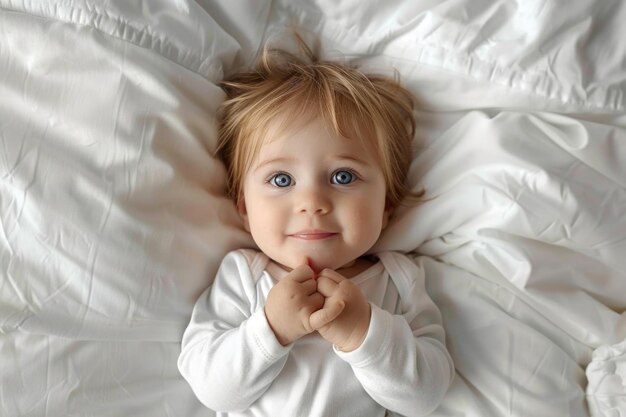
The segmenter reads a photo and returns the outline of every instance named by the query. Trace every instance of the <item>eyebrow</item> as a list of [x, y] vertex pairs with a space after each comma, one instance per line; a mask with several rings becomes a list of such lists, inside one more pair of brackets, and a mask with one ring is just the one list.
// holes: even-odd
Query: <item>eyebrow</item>
[[[293, 163], [297, 159], [288, 157], [276, 157], [263, 161], [256, 166], [253, 171], [256, 171], [267, 165], [278, 163]], [[363, 160], [352, 155], [348, 154], [340, 154], [333, 156], [333, 159], [343, 160], [347, 160], [352, 161], [363, 166], [369, 166], [370, 164]]]
[[370, 164], [363, 160], [352, 155], [348, 154], [338, 154], [340, 155], [336, 155], [333, 159], [349, 160], [365, 166], [369, 166]]
[[263, 161], [257, 165], [254, 169], [255, 172], [264, 166], [275, 163], [280, 162], [284, 163], [287, 162], [294, 162], [295, 160], [294, 158], [284, 157], [275, 157], [277, 158], [273, 158]]

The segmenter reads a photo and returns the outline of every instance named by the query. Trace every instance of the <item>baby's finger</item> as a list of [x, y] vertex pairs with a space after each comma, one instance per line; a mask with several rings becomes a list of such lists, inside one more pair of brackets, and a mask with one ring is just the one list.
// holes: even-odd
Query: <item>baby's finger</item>
[[316, 267], [311, 258], [307, 257], [305, 258], [305, 262], [313, 271], [314, 275], [318, 275], [319, 274], [319, 270]]
[[318, 330], [331, 322], [339, 316], [345, 307], [345, 303], [342, 301], [335, 301], [333, 300], [329, 302], [328, 298], [325, 306], [321, 309], [316, 311], [310, 316], [309, 321], [310, 326], [314, 330]]
[[322, 277], [326, 277], [337, 283], [337, 284], [346, 279], [346, 278], [334, 270], [328, 268], [321, 271], [319, 276]]
[[315, 279], [311, 278], [301, 283], [301, 287], [306, 294], [309, 295], [313, 294], [317, 292], [317, 283]]
[[313, 270], [307, 265], [301, 265], [291, 271], [286, 277], [287, 278], [294, 280], [298, 282], [304, 282], [314, 277]]
[[313, 309], [310, 314], [320, 309], [324, 306], [326, 298], [321, 294], [319, 292], [315, 292], [315, 293], [309, 295], [308, 298], [309, 303], [312, 305]]
[[320, 276], [317, 280], [317, 291], [326, 297], [330, 297], [334, 292], [338, 284], [333, 280], [325, 276]]

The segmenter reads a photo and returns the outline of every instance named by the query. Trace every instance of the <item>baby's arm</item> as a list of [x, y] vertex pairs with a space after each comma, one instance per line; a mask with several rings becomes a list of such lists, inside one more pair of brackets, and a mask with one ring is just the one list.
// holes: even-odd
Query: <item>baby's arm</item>
[[408, 288], [399, 288], [401, 299], [401, 314], [392, 314], [372, 304], [371, 309], [370, 324], [366, 337], [358, 348], [350, 352], [342, 352], [336, 349], [336, 353], [350, 364], [356, 377], [371, 397], [385, 408], [406, 416], [421, 416], [430, 414], [440, 403], [454, 376], [454, 366], [444, 344], [444, 333], [439, 310], [425, 292], [423, 274]]
[[257, 294], [255, 280], [244, 257], [236, 252], [226, 256], [211, 288], [201, 295], [193, 310], [191, 321], [183, 336], [182, 349], [178, 362], [178, 368], [202, 403], [216, 411], [246, 410], [264, 393], [281, 371], [286, 361], [292, 342], [313, 331], [309, 322], [309, 316], [322, 316], [331, 321], [341, 310], [323, 307], [324, 297], [318, 293], [311, 268], [304, 265], [293, 270], [270, 290], [265, 305], [256, 306]]
[[209, 408], [219, 411], [230, 411], [247, 409], [265, 392], [282, 369], [287, 359], [291, 346], [283, 346], [278, 342], [267, 321], [262, 305], [254, 306], [256, 290], [255, 283], [246, 260], [241, 253], [234, 252], [227, 255], [222, 263], [212, 287], [203, 293], [195, 305], [190, 323], [183, 336], [181, 353], [178, 362], [179, 369], [192, 388], [199, 400]]
[[430, 414], [439, 405], [453, 378], [453, 364], [443, 344], [435, 338], [416, 335], [422, 329], [411, 329], [403, 316], [391, 314], [372, 304], [372, 310], [370, 331], [361, 347], [351, 352], [341, 352], [336, 350], [337, 354], [351, 365], [355, 375], [369, 395], [377, 402], [387, 409], [405, 416], [422, 416]]

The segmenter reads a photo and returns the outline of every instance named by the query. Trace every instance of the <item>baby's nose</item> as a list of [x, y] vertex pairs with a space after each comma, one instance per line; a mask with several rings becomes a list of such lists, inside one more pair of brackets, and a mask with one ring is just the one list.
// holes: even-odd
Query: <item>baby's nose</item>
[[308, 189], [303, 191], [297, 198], [297, 210], [298, 212], [314, 214], [326, 214], [331, 211], [332, 203], [326, 191], [320, 187], [311, 187]]

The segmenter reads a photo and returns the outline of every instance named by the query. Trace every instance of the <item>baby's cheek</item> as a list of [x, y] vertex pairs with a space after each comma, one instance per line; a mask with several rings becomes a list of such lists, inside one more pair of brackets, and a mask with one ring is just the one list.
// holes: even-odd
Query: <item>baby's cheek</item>
[[355, 240], [359, 241], [364, 239], [369, 240], [377, 237], [380, 232], [382, 225], [382, 216], [379, 215], [376, 210], [372, 210], [371, 204], [369, 208], [366, 202], [363, 205], [355, 209], [352, 214], [353, 230], [353, 235]]

